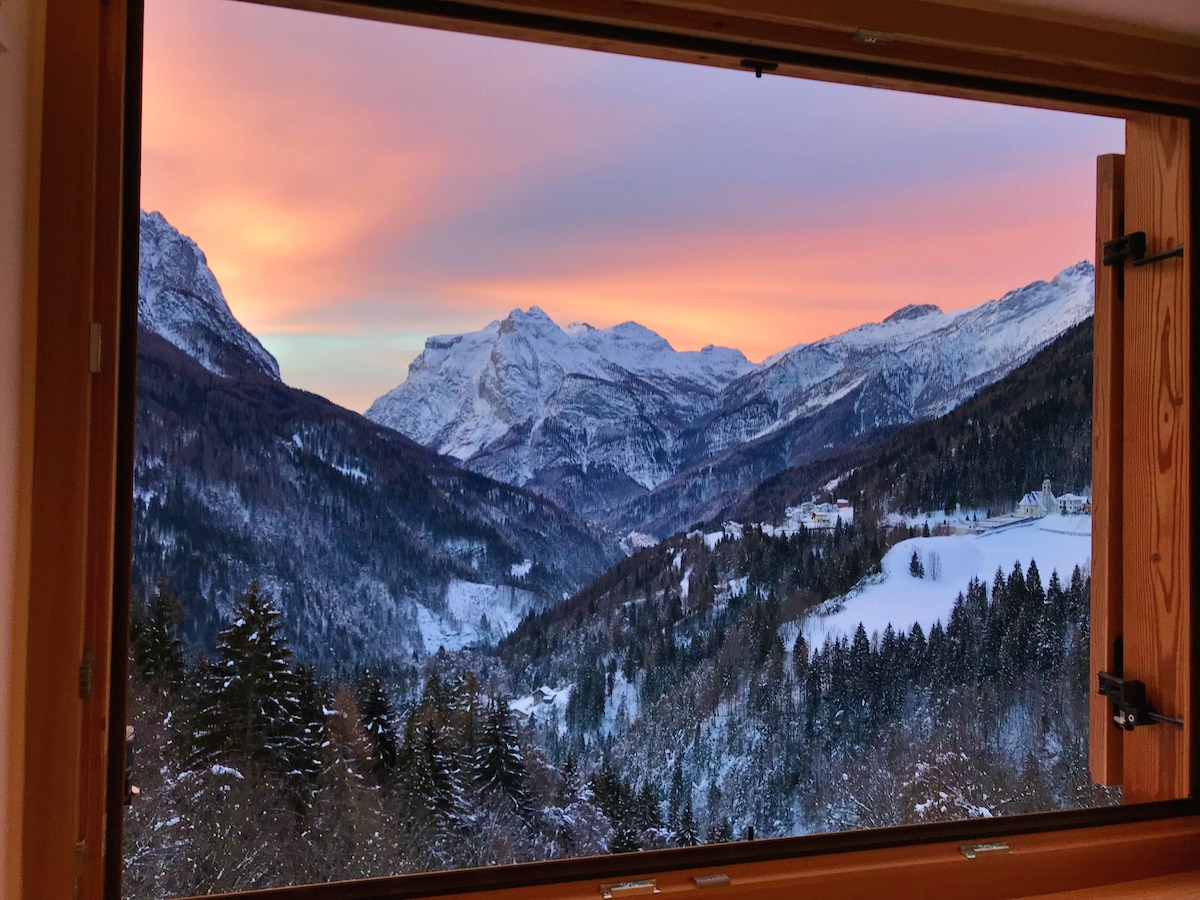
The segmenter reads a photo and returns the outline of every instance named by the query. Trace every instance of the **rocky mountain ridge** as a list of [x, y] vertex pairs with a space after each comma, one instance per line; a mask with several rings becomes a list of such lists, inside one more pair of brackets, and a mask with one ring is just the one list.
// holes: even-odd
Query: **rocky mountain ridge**
[[217, 280], [208, 266], [206, 257], [194, 241], [180, 233], [160, 213], [142, 211], [140, 216], [138, 310], [139, 324], [155, 333], [200, 363], [205, 369], [218, 375], [261, 375], [277, 380], [281, 377], [277, 361], [232, 314]]
[[1092, 312], [1094, 271], [1086, 260], [1065, 269], [1048, 282], [1039, 281], [974, 307], [946, 312], [933, 305], [909, 304], [884, 319], [814, 343], [796, 345], [752, 366], [738, 351], [719, 348], [681, 354], [651, 330], [630, 322], [604, 330], [576, 325], [561, 330], [540, 309], [518, 310], [474, 333], [433, 337], [410, 368], [408, 380], [373, 403], [366, 416], [497, 480], [527, 487], [606, 528], [665, 536], [761, 480], [863, 433], [942, 415], [1012, 370]]

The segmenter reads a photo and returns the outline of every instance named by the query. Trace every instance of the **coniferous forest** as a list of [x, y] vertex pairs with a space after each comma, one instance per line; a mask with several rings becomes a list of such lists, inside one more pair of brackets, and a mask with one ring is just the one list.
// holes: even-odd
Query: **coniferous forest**
[[[164, 582], [137, 610], [133, 628], [131, 706], [136, 712], [131, 775], [141, 794], [127, 816], [127, 896], [157, 897], [739, 840], [753, 827], [758, 837], [1049, 810], [1112, 802], [1086, 775], [1089, 576], [1077, 569], [1044, 585], [1035, 561], [963, 586], [947, 623], [868, 636], [864, 630], [816, 648], [783, 645], [777, 625], [795, 610], [871, 566], [874, 544], [890, 537], [847, 528], [827, 538], [746, 536], [706, 556], [715, 573], [684, 600], [629, 605], [624, 587], [654, 593], [638, 565], [562, 607], [593, 609], [616, 630], [608, 663], [564, 653], [545, 644], [553, 624], [538, 616], [494, 653], [437, 654], [419, 667], [318, 674], [296, 662], [275, 600], [252, 582], [207, 658], [189, 658], [180, 640], [179, 605]], [[506, 700], [515, 690], [514, 665], [531, 646], [582, 667], [563, 721], [521, 722]], [[624, 684], [647, 712], [630, 723], [627, 709], [608, 722], [603, 711]], [[729, 564], [746, 571], [745, 594], [735, 599], [710, 590]]]
[[[380, 426], [274, 381], [213, 375], [151, 335], [139, 349], [136, 567], [131, 638], [129, 775], [138, 792], [125, 818], [125, 891], [130, 898], [184, 896], [305, 883], [1081, 807], [1116, 801], [1087, 776], [1089, 572], [1042, 570], [1034, 553], [1011, 558], [987, 578], [943, 579], [938, 555], [897, 543], [938, 538], [907, 523], [917, 511], [1010, 507], [1053, 468], [1060, 489], [1085, 490], [1090, 479], [1090, 323], [1084, 323], [945, 417], [863, 437], [811, 463], [765, 480], [706, 527], [620, 553], [615, 534], [593, 532], [544, 497], [473, 474]], [[900, 618], [878, 633], [862, 627], [811, 645], [805, 627], [889, 578], [939, 584], [949, 613], [927, 629]], [[851, 497], [854, 515], [819, 528], [776, 526], [790, 504], [833, 496]], [[453, 604], [452, 584], [486, 582], [495, 608]], [[434, 651], [445, 623], [468, 627], [479, 639]], [[904, 554], [904, 571], [883, 571], [891, 549]]]

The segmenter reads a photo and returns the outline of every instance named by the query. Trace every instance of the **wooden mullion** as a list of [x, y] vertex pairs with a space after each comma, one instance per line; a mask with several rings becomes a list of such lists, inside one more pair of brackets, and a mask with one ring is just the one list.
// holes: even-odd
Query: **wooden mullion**
[[[1103, 243], [1123, 234], [1125, 156], [1110, 153], [1097, 158], [1097, 213], [1093, 378], [1092, 471], [1093, 495], [1093, 530], [1090, 651], [1092, 686], [1098, 672], [1115, 672], [1117, 667], [1114, 655], [1115, 642], [1122, 630], [1122, 492], [1121, 455], [1123, 436], [1123, 338], [1122, 303], [1117, 296], [1120, 270], [1102, 265]], [[1099, 784], [1112, 786], [1122, 784], [1122, 734], [1113, 724], [1110, 703], [1092, 688], [1089, 704], [1089, 767], [1092, 779]]]
[[118, 379], [120, 353], [120, 294], [122, 250], [124, 110], [127, 0], [113, 0], [100, 6], [97, 100], [105, 114], [98, 117], [95, 149], [96, 180], [94, 237], [96, 252], [91, 320], [101, 330], [100, 371], [91, 374], [87, 533], [87, 603], [84, 620], [85, 641], [93, 660], [93, 691], [83, 702], [79, 789], [80, 833], [88, 851], [82, 857], [78, 897], [82, 900], [101, 900], [104, 894], [106, 817], [108, 781], [109, 728], [116, 728], [123, 736], [125, 723], [109, 721], [113, 638], [113, 591]]

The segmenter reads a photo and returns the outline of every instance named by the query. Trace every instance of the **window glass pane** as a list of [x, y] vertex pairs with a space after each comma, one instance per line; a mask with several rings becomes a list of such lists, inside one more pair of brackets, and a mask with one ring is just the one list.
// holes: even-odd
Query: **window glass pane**
[[1122, 121], [771, 77], [209, 0], [148, 0], [146, 25], [130, 736], [133, 801], [126, 819], [126, 895], [171, 896], [1112, 804], [1120, 797], [1087, 777], [1087, 733], [1095, 156], [1122, 150]]

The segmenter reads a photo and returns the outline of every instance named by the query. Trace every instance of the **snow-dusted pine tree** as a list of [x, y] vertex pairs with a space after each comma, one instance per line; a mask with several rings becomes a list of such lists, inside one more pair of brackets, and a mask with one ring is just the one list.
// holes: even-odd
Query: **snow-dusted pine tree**
[[162, 688], [175, 690], [180, 687], [184, 669], [183, 643], [178, 633], [182, 617], [179, 601], [170, 590], [165, 580], [159, 579], [154, 596], [143, 604], [135, 603], [131, 624], [131, 648], [134, 665], [145, 680]]
[[525, 809], [529, 802], [525, 762], [512, 716], [506, 702], [501, 697], [492, 697], [478, 731], [478, 740], [473, 769], [473, 782], [484, 794], [496, 792], [506, 795], [516, 809]]
[[228, 756], [259, 762], [279, 771], [288, 771], [303, 728], [291, 651], [284, 636], [282, 616], [270, 593], [263, 590], [256, 579], [236, 602], [232, 624], [218, 636], [215, 662], [209, 666], [200, 686], [200, 702], [193, 726], [193, 751], [198, 760], [209, 761]]

